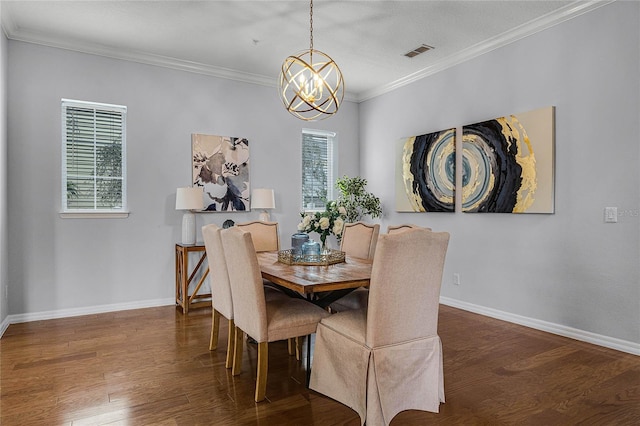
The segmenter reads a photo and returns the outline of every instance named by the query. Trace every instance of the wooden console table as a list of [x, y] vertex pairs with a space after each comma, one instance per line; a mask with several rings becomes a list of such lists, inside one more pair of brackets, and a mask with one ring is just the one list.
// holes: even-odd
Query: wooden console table
[[[189, 245], [189, 244], [176, 243], [175, 248], [176, 293], [176, 305], [182, 308], [183, 314], [187, 314], [189, 310], [201, 307], [211, 306], [211, 294], [197, 294], [209, 272], [208, 264], [205, 262], [206, 256], [205, 245], [198, 243]], [[189, 253], [200, 253], [200, 257], [195, 267], [191, 271], [189, 267]], [[189, 293], [189, 286], [200, 269], [204, 271], [193, 291], [190, 295]]]

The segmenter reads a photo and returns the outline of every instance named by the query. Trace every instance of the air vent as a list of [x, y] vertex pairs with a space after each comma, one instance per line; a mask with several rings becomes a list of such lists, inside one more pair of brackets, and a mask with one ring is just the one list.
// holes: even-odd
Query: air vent
[[409, 58], [412, 58], [418, 55], [428, 51], [434, 49], [434, 47], [424, 44], [422, 44], [422, 45], [410, 51], [403, 55]]

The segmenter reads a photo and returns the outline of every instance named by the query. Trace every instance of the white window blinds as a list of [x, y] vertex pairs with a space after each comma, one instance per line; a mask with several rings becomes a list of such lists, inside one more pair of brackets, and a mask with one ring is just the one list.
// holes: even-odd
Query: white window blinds
[[126, 199], [126, 106], [120, 106], [68, 100], [62, 99], [63, 154], [62, 169], [62, 212], [122, 212], [127, 210]]
[[334, 168], [335, 169], [334, 153], [335, 133], [305, 129], [302, 133], [302, 209], [306, 211], [313, 210], [324, 210], [326, 202], [333, 199]]

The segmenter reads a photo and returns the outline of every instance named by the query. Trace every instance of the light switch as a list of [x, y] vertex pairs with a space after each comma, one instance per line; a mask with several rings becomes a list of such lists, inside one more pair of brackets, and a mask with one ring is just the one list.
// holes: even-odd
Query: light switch
[[617, 215], [618, 217], [617, 211], [617, 207], [605, 207], [605, 223], [616, 223], [618, 220]]

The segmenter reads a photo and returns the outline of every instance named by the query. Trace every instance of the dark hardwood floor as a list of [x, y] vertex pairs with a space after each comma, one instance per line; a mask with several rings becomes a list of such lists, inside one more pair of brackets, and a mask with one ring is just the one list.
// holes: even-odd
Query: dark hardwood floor
[[[208, 351], [211, 309], [192, 311], [185, 317], [172, 306], [10, 325], [0, 342], [0, 425], [30, 425], [359, 425], [359, 418], [352, 410], [305, 387], [305, 367], [288, 355], [285, 342], [270, 344], [267, 401], [257, 404], [253, 401], [256, 355], [256, 345], [246, 344], [242, 375], [233, 378], [225, 366], [226, 321], [222, 320], [221, 338], [217, 351]], [[441, 305], [439, 328], [444, 347], [445, 391], [447, 401], [438, 414], [415, 411], [402, 412], [393, 420], [392, 425], [640, 425], [640, 357], [583, 343]]]

